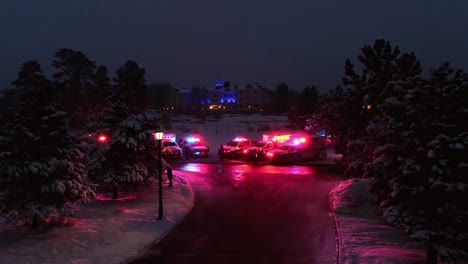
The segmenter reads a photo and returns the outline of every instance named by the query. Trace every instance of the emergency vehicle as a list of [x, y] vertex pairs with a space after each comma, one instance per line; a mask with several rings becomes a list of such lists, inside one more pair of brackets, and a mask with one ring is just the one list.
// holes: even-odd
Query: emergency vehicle
[[231, 158], [233, 159], [246, 157], [247, 152], [244, 152], [247, 148], [252, 146], [253, 145], [251, 140], [244, 137], [236, 137], [230, 141], [226, 144], [221, 145], [219, 149], [218, 150], [218, 156], [219, 154], [221, 159], [226, 158]]
[[163, 136], [161, 143], [162, 143], [162, 157], [163, 157], [168, 160], [181, 160], [183, 156], [183, 151], [181, 147], [176, 143], [176, 134], [174, 133], [164, 133]]
[[276, 148], [277, 145], [273, 141], [269, 141], [261, 140], [262, 141], [255, 142], [249, 147], [248, 147], [242, 151], [246, 156], [246, 158], [250, 161], [260, 161], [265, 159], [265, 153], [271, 150]]
[[327, 154], [326, 137], [318, 135], [311, 135], [303, 133], [290, 133], [292, 134], [273, 135], [272, 140], [279, 143], [278, 147], [265, 153], [267, 160], [273, 162], [287, 162], [287, 163], [318, 159], [325, 159]]
[[203, 139], [200, 135], [191, 135], [189, 136], [183, 137], [179, 139], [178, 143], [179, 143], [180, 147], [182, 147], [185, 153], [186, 158], [207, 157], [209, 156], [209, 147], [208, 142]]

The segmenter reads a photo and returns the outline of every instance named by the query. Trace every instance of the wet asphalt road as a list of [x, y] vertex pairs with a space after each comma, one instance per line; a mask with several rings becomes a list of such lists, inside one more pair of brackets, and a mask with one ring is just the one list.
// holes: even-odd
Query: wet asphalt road
[[195, 194], [194, 206], [183, 222], [157, 243], [153, 244], [145, 254], [134, 260], [130, 263], [254, 263], [258, 264], [265, 263], [336, 263], [336, 241], [333, 220], [329, 213], [328, 193], [338, 182], [328, 166], [295, 166], [287, 167], [265, 166], [256, 166], [249, 164], [236, 164], [218, 163], [212, 164], [190, 163], [175, 168], [174, 174], [182, 176], [190, 182]]

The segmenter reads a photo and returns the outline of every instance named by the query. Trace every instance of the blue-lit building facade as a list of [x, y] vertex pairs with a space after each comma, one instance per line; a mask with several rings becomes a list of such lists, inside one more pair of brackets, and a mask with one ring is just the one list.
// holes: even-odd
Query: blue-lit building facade
[[178, 92], [171, 95], [172, 99], [170, 100], [174, 105], [169, 108], [176, 111], [189, 112], [189, 111], [198, 110], [206, 112], [216, 111], [229, 112], [262, 112], [271, 109], [273, 100], [273, 93], [269, 90], [263, 87], [239, 88], [236, 86], [233, 88], [223, 86], [222, 82], [218, 80], [215, 87], [211, 89], [203, 88], [192, 89], [192, 91]]

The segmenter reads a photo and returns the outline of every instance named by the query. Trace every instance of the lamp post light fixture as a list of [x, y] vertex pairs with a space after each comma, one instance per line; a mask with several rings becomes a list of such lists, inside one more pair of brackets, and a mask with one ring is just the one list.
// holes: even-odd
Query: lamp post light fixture
[[162, 183], [162, 160], [161, 156], [162, 152], [162, 146], [161, 142], [163, 137], [163, 132], [156, 132], [155, 135], [155, 137], [158, 143], [158, 150], [159, 172], [158, 178], [159, 182], [159, 211], [158, 220], [161, 220], [163, 215], [163, 202]]

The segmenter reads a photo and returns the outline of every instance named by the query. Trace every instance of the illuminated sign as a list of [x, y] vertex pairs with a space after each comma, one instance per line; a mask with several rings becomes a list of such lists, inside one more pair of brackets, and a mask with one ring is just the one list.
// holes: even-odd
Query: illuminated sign
[[166, 141], [176, 142], [176, 134], [174, 133], [164, 133], [162, 138], [165, 142]]

